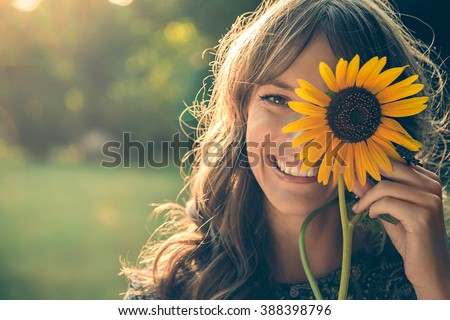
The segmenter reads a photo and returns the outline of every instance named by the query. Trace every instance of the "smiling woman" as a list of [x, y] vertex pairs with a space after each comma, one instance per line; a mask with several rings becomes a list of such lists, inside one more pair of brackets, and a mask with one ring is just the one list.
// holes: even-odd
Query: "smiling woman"
[[[130, 284], [126, 297], [132, 299], [313, 299], [314, 295], [308, 283], [308, 270], [302, 266], [297, 239], [303, 224], [314, 216], [305, 235], [310, 268], [325, 299], [337, 299], [341, 275], [343, 233], [337, 202], [336, 180], [342, 164], [349, 192], [343, 195], [350, 200], [354, 215], [366, 218], [355, 228], [348, 299], [450, 299], [450, 257], [443, 218], [442, 187], [439, 175], [443, 160], [447, 159], [445, 135], [448, 131], [446, 98], [441, 70], [429, 57], [429, 50], [407, 31], [392, 8], [383, 0], [265, 0], [254, 13], [240, 18], [220, 41], [213, 65], [214, 86], [209, 99], [191, 108], [199, 120], [196, 140], [192, 151], [185, 159], [195, 158], [185, 184], [191, 193], [187, 205], [167, 204], [157, 207], [156, 212], [170, 211], [166, 240], [151, 239], [141, 254], [142, 268], [123, 266]], [[357, 166], [328, 161], [319, 151], [306, 154], [311, 145], [326, 145], [344, 143], [343, 160], [356, 159]], [[203, 161], [211, 143], [219, 146], [215, 163]], [[389, 214], [399, 222], [394, 225], [378, 219], [383, 214]], [[423, 167], [410, 164], [414, 157], [423, 163]], [[425, 85], [413, 84], [418, 79]], [[388, 87], [395, 79], [398, 83]]]

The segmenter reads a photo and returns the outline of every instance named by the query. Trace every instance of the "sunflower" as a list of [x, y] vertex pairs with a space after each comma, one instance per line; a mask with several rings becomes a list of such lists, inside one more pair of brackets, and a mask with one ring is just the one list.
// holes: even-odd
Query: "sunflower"
[[335, 74], [324, 61], [319, 64], [319, 71], [328, 89], [326, 94], [307, 81], [298, 79], [300, 87], [295, 90], [296, 94], [307, 102], [289, 101], [288, 104], [291, 109], [306, 116], [285, 126], [282, 132], [293, 132], [304, 131], [291, 143], [294, 147], [305, 144], [298, 156], [299, 160], [303, 160], [302, 170], [308, 169], [321, 158], [317, 181], [327, 185], [333, 170], [333, 184], [336, 184], [338, 174], [342, 171], [347, 189], [352, 192], [355, 181], [355, 172], [360, 183], [365, 185], [368, 172], [376, 181], [381, 181], [380, 168], [392, 172], [391, 158], [404, 161], [393, 144], [399, 145], [413, 152], [418, 151], [422, 146], [420, 142], [412, 138], [399, 122], [392, 118], [412, 116], [419, 113], [427, 107], [428, 96], [411, 97], [423, 89], [423, 84], [413, 83], [418, 79], [417, 75], [410, 76], [399, 82], [392, 84], [401, 74], [407, 66], [388, 69], [382, 72], [387, 60], [386, 57], [374, 57], [360, 67], [360, 57], [356, 55], [350, 62], [341, 58], [337, 64]]

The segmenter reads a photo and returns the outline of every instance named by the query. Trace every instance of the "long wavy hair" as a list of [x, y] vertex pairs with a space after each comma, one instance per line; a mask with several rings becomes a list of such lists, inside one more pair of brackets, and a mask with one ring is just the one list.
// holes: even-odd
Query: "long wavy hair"
[[[421, 82], [426, 84], [425, 95], [430, 96], [429, 107], [417, 116], [400, 119], [401, 123], [413, 137], [425, 144], [417, 156], [427, 168], [437, 172], [442, 169], [448, 154], [446, 149], [447, 119], [444, 84], [445, 80], [440, 67], [434, 63], [431, 48], [414, 38], [400, 20], [400, 16], [385, 0], [266, 0], [252, 13], [240, 16], [215, 49], [212, 66], [213, 88], [209, 96], [206, 89], [201, 99], [188, 109], [198, 121], [193, 149], [183, 158], [185, 163], [189, 162], [190, 171], [185, 177], [185, 187], [181, 192], [188, 191], [189, 199], [185, 205], [174, 203], [161, 204], [154, 211], [159, 214], [166, 213], [166, 222], [158, 231], [159, 237], [152, 237], [142, 251], [138, 267], [124, 265], [123, 272], [130, 282], [133, 295], [156, 296], [162, 299], [256, 299], [270, 298], [271, 287], [274, 283], [267, 221], [262, 206], [262, 192], [246, 162], [245, 138], [248, 101], [254, 87], [275, 79], [289, 67], [307, 45], [315, 32], [320, 31], [325, 35], [336, 56], [350, 60], [357, 52], [363, 63], [374, 56], [387, 56], [387, 68], [409, 65], [401, 77], [419, 74]], [[208, 161], [211, 148], [215, 149], [215, 161]]]

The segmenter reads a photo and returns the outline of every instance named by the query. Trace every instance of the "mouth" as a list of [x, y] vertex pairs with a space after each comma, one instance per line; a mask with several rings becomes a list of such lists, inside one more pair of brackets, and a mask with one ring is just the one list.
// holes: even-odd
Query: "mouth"
[[273, 155], [270, 155], [269, 158], [272, 163], [277, 171], [287, 176], [305, 178], [316, 178], [318, 173], [319, 167], [322, 160], [320, 158], [312, 167], [305, 171], [301, 171], [302, 162], [297, 161], [293, 162], [286, 162], [280, 159]]

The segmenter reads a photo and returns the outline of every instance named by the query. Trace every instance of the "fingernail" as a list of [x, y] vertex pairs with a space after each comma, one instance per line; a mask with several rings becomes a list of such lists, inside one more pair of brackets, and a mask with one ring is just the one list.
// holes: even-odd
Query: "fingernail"
[[354, 204], [352, 208], [353, 211], [356, 212], [358, 205], [359, 202], [358, 202]]

